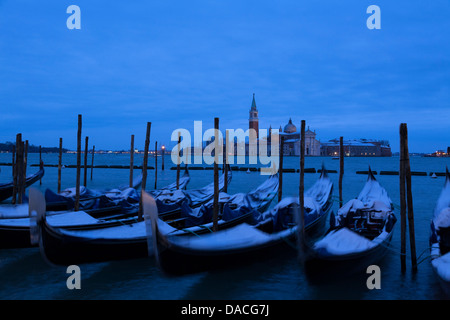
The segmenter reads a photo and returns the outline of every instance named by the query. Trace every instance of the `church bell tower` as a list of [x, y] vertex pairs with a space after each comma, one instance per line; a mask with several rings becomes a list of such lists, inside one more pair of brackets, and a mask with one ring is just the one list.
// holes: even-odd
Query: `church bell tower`
[[249, 114], [249, 129], [253, 129], [256, 131], [256, 135], [258, 139], [259, 137], [259, 128], [258, 111], [256, 105], [255, 99], [255, 95], [253, 92], [253, 98], [250, 111]]

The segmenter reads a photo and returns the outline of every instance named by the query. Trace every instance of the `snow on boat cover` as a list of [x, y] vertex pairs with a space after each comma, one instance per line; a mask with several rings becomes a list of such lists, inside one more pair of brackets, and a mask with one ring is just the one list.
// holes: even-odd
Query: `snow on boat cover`
[[446, 179], [444, 187], [439, 197], [435, 208], [431, 225], [431, 234], [430, 238], [431, 248], [431, 263], [435, 272], [439, 278], [445, 292], [450, 296], [450, 251], [446, 252], [441, 250], [448, 250], [449, 235], [450, 227], [450, 175], [447, 167], [446, 172]]
[[[190, 250], [209, 252], [213, 252], [217, 254], [238, 249], [249, 249], [254, 248], [278, 241], [282, 241], [297, 232], [297, 225], [286, 229], [280, 229], [275, 232], [276, 226], [281, 224], [284, 219], [285, 208], [293, 204], [299, 204], [299, 199], [296, 197], [289, 197], [283, 199], [272, 209], [261, 214], [257, 220], [263, 222], [269, 219], [273, 220], [274, 228], [274, 233], [268, 233], [260, 230], [254, 225], [243, 223], [231, 228], [212, 233], [205, 234], [198, 237], [178, 237], [172, 236], [168, 237], [172, 243]], [[318, 215], [324, 214], [323, 209], [327, 202], [333, 187], [331, 180], [327, 177], [322, 177], [309, 189], [305, 193], [304, 201], [305, 205], [305, 224], [316, 219]], [[163, 235], [170, 235], [170, 226], [159, 218], [157, 222], [159, 231]]]
[[[386, 191], [370, 173], [367, 181], [357, 198], [349, 201], [338, 210], [336, 219], [332, 227], [338, 227], [342, 219], [346, 217], [348, 213], [355, 213], [359, 210], [370, 212], [373, 218], [381, 219], [385, 219], [388, 215], [392, 213], [392, 202]], [[314, 250], [326, 255], [344, 255], [363, 252], [375, 247], [387, 239], [390, 233], [384, 230], [376, 237], [372, 241], [345, 227], [330, 232], [322, 239], [315, 243]]]

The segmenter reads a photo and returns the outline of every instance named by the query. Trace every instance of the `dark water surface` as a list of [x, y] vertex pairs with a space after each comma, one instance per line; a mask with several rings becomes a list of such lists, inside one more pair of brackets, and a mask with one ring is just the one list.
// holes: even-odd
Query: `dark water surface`
[[[378, 299], [399, 300], [424, 299], [429, 300], [446, 299], [430, 266], [428, 249], [429, 225], [435, 203], [444, 184], [444, 176], [433, 179], [428, 176], [412, 176], [417, 256], [421, 255], [417, 275], [411, 272], [408, 241], [407, 246], [407, 272], [403, 275], [400, 270], [400, 221], [399, 212], [391, 249], [379, 265], [381, 269], [381, 290], [367, 290], [366, 281], [369, 275], [364, 272], [356, 276], [339, 278], [323, 283], [310, 283], [305, 277], [294, 250], [243, 266], [237, 260], [234, 268], [179, 277], [167, 276], [159, 270], [153, 258], [80, 265], [81, 271], [81, 290], [68, 290], [66, 286], [67, 275], [65, 267], [50, 266], [42, 258], [38, 248], [0, 250], [0, 299], [210, 299], [243, 300], [266, 299], [285, 300], [308, 299]], [[345, 158], [344, 201], [357, 197], [368, 176], [355, 171], [367, 170], [369, 165], [376, 171], [399, 170], [399, 157], [386, 158]], [[93, 180], [87, 182], [90, 188], [114, 188], [128, 183], [129, 170], [123, 169], [94, 169]], [[229, 188], [229, 193], [246, 192], [256, 187], [267, 178], [256, 173], [233, 172], [233, 178]], [[445, 172], [445, 166], [450, 166], [450, 158], [433, 158], [411, 157], [412, 171]], [[395, 205], [399, 205], [399, 176], [379, 175], [375, 177], [386, 189]], [[198, 171], [192, 170], [188, 189], [199, 188], [213, 181], [213, 170]], [[165, 156], [165, 172], [160, 169], [161, 158], [158, 158], [158, 187], [174, 182], [177, 172], [171, 169], [170, 156]], [[298, 196], [299, 173], [285, 173], [283, 177], [283, 196]], [[330, 158], [306, 157], [305, 167], [319, 169], [324, 162], [328, 169], [339, 170], [339, 162]], [[95, 155], [95, 164], [129, 164], [129, 155]], [[57, 190], [57, 168], [47, 168], [41, 185], [35, 184], [38, 188]], [[62, 172], [62, 188], [74, 187], [76, 169], [65, 168]], [[305, 188], [309, 187], [319, 178], [319, 173], [305, 173]], [[1, 166], [0, 181], [9, 181], [11, 177], [11, 167]], [[298, 158], [288, 157], [284, 159], [284, 168], [298, 168]], [[43, 160], [47, 163], [57, 164], [57, 154], [43, 154]], [[63, 164], [76, 164], [75, 155], [63, 154]], [[330, 176], [334, 183], [334, 195], [338, 197], [338, 174], [332, 172]], [[154, 170], [149, 170], [147, 185], [151, 190], [154, 186]], [[28, 164], [38, 163], [38, 154], [30, 154]], [[0, 162], [11, 162], [10, 154], [0, 154]], [[141, 164], [142, 155], [136, 155], [134, 164]], [[28, 173], [36, 172], [37, 167], [28, 167]], [[154, 158], [150, 157], [148, 165], [154, 165]], [[334, 202], [334, 211], [339, 207]]]

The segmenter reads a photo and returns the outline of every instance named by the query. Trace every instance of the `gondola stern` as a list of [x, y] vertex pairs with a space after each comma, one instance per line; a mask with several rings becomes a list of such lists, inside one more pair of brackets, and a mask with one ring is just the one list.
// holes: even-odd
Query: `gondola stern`
[[35, 188], [30, 188], [29, 193], [29, 202], [30, 224], [30, 240], [32, 245], [38, 245], [40, 249], [41, 255], [44, 260], [48, 264], [52, 266], [57, 265], [51, 261], [51, 259], [47, 256], [44, 239], [48, 232], [44, 229], [47, 227], [46, 214], [46, 203], [44, 194], [39, 190]]
[[158, 227], [158, 209], [156, 205], [156, 202], [152, 196], [145, 192], [143, 192], [142, 197], [144, 217], [146, 229], [147, 240], [148, 256], [155, 256], [156, 260], [159, 266], [158, 245], [158, 238], [160, 234]]
[[369, 164], [368, 173], [368, 181], [373, 180], [371, 181], [376, 181], [376, 179], [374, 175], [370, 165]]
[[40, 237], [40, 230], [41, 224], [45, 222], [46, 216], [46, 202], [44, 194], [39, 190], [35, 188], [30, 188], [29, 193], [29, 206], [30, 228], [30, 241], [32, 245], [38, 245]]
[[322, 162], [321, 171], [320, 179], [321, 178], [329, 178], [328, 173], [328, 171], [326, 170], [324, 162]]

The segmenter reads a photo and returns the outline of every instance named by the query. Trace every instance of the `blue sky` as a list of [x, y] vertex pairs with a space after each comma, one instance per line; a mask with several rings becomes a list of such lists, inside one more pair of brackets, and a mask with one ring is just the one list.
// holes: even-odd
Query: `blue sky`
[[[398, 151], [400, 122], [408, 123], [410, 152], [430, 152], [450, 146], [450, 2], [446, 0], [426, 1], [300, 1], [296, 0], [264, 1], [154, 1], [38, 1], [0, 0], [0, 141], [13, 141], [18, 131], [34, 145], [57, 146], [61, 136], [67, 148], [76, 149], [77, 114], [83, 114], [83, 132], [98, 149], [129, 149], [130, 134], [135, 134], [137, 147], [143, 148], [147, 121], [152, 122], [151, 148], [155, 140], [169, 145], [171, 132], [179, 127], [193, 130], [194, 120], [202, 120], [204, 130], [213, 126], [214, 117], [220, 117], [220, 128], [248, 128], [248, 112], [255, 92], [261, 128], [285, 126], [290, 117], [298, 126], [303, 118], [323, 142], [338, 137], [384, 139], [390, 140], [393, 151]], [[66, 28], [67, 8], [72, 3], [81, 8], [81, 30], [70, 30]], [[368, 30], [366, 8], [373, 3], [381, 8], [381, 30]]]

